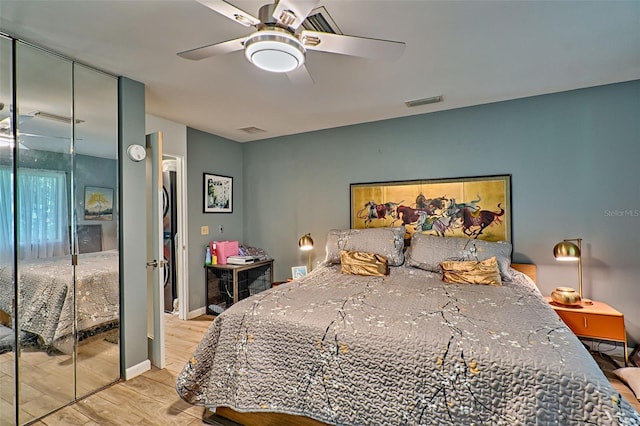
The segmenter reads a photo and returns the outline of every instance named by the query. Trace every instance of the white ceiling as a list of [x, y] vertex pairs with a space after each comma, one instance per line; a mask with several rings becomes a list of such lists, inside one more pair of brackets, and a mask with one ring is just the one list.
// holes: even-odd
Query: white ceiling
[[[241, 52], [194, 62], [176, 56], [177, 52], [250, 34], [248, 30], [193, 0], [79, 1], [39, 0], [0, 1], [0, 31], [40, 45], [113, 74], [125, 76], [146, 84], [146, 112], [240, 142], [315, 130], [624, 81], [640, 79], [640, 1], [386, 1], [324, 0], [320, 1], [344, 34], [406, 42], [406, 51], [398, 61], [386, 62], [308, 51], [307, 66], [316, 83], [307, 87], [294, 85], [283, 75], [266, 73], [249, 64]], [[445, 102], [407, 109], [403, 101], [443, 94]], [[257, 17], [259, 7], [268, 1], [228, 0], [233, 4]], [[251, 136], [237, 129], [253, 126], [263, 129], [267, 132]]]

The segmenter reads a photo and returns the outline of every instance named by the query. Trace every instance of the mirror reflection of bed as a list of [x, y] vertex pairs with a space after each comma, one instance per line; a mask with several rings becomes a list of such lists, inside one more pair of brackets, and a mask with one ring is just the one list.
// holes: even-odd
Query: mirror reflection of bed
[[[76, 351], [76, 365], [75, 374], [83, 379], [77, 381], [77, 395], [85, 395], [114, 381], [119, 375], [119, 258], [117, 250], [102, 250], [102, 225], [81, 225], [77, 226], [78, 262], [75, 272], [75, 299], [73, 289], [73, 270], [69, 255], [20, 261], [19, 265], [22, 308], [19, 312], [21, 328], [20, 341], [21, 379], [23, 383], [29, 383], [29, 392], [22, 395], [32, 404], [37, 406], [41, 400], [43, 409], [35, 408], [36, 413], [51, 405], [51, 399], [66, 403], [73, 396], [73, 389], [65, 385], [74, 374], [73, 361], [74, 344]], [[0, 310], [0, 370], [11, 371], [14, 361], [14, 335], [9, 307], [2, 303]], [[0, 274], [0, 286], [4, 288], [12, 283], [12, 274], [2, 270]], [[10, 378], [0, 371], [0, 383], [8, 382]], [[74, 321], [77, 326], [75, 334], [73, 327]]]

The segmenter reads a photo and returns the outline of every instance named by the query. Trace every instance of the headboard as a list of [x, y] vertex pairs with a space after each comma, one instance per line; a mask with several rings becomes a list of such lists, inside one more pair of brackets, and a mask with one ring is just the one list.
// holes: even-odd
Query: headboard
[[512, 262], [511, 267], [516, 270], [523, 273], [531, 278], [534, 282], [535, 283], [536, 282], [537, 274], [537, 266], [534, 264], [525, 264], [513, 263]]
[[99, 224], [95, 225], [78, 225], [77, 228], [78, 251], [80, 254], [98, 252], [102, 251], [102, 225]]

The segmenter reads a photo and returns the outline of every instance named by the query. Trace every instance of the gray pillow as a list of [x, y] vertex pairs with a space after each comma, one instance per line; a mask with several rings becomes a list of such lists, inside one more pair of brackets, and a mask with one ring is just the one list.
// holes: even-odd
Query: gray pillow
[[406, 254], [406, 265], [434, 272], [440, 272], [439, 264], [444, 261], [465, 261], [474, 260], [481, 261], [496, 256], [502, 279], [508, 281], [512, 280], [510, 269], [512, 245], [508, 242], [502, 241], [496, 242], [456, 237], [444, 237], [415, 233], [412, 238], [410, 246]]
[[330, 230], [328, 234], [326, 248], [326, 257], [324, 261], [335, 264], [340, 264], [340, 250], [366, 252], [381, 255], [386, 257], [390, 266], [398, 266], [402, 264], [404, 260], [404, 242], [405, 228], [402, 226], [391, 228], [377, 228], [334, 230]]

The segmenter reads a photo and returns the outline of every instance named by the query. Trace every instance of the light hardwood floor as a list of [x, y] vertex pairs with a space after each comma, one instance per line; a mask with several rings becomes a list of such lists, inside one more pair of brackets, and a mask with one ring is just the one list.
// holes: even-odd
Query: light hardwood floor
[[175, 389], [175, 379], [191, 355], [214, 317], [203, 316], [187, 321], [178, 320], [176, 316], [167, 314], [165, 318], [166, 358], [166, 369], [160, 370], [155, 368], [131, 380], [119, 382], [72, 405], [65, 407], [33, 424], [38, 426], [101, 425], [183, 425], [188, 426], [205, 424], [202, 420], [205, 408], [193, 406], [181, 400]]
[[[213, 317], [202, 316], [189, 321], [181, 321], [172, 315], [167, 315], [165, 327], [166, 333], [166, 354], [167, 368], [163, 370], [154, 369], [126, 382], [120, 382], [44, 418], [35, 424], [39, 426], [70, 425], [185, 425], [189, 426], [205, 424], [202, 420], [205, 409], [192, 406], [182, 401], [175, 391], [175, 379], [193, 352]], [[627, 400], [640, 412], [640, 404], [626, 386], [618, 381], [610, 372], [615, 368], [611, 362], [596, 355], [595, 358], [609, 379]]]

